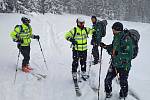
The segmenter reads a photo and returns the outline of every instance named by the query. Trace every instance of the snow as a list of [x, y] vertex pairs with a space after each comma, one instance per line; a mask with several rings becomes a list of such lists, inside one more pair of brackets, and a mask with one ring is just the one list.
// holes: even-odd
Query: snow
[[[60, 100], [97, 100], [97, 94], [92, 91], [89, 84], [85, 82], [79, 84], [83, 95], [80, 97], [76, 97], [73, 85], [71, 74], [72, 52], [70, 47], [70, 43], [64, 39], [64, 34], [76, 25], [76, 18], [81, 17], [85, 18], [86, 22], [86, 26], [91, 27], [90, 17], [81, 15], [71, 15], [67, 14], [63, 15], [51, 15], [53, 14], [39, 15], [33, 14], [28, 16], [31, 20], [31, 25], [33, 29], [33, 34], [39, 34], [41, 39], [40, 40], [42, 47], [46, 60], [48, 66], [48, 70], [46, 69], [38, 42], [36, 40], [32, 40], [31, 47], [31, 56], [30, 65], [37, 70], [36, 71], [40, 73], [47, 74], [47, 78], [40, 81], [37, 81], [35, 77], [30, 74], [26, 74], [18, 71], [15, 84], [14, 84], [16, 61], [17, 63], [18, 50], [15, 43], [11, 39], [9, 34], [13, 30], [14, 26], [21, 23], [20, 18], [26, 15], [16, 14], [0, 14], [0, 69], [1, 67], [0, 74], [0, 100]], [[130, 72], [129, 79], [129, 86], [130, 90], [134, 91], [142, 100], [149, 100], [149, 96], [150, 88], [149, 86], [150, 82], [150, 69], [148, 65], [150, 65], [149, 59], [149, 55], [150, 45], [148, 45], [150, 34], [149, 36], [150, 24], [144, 23], [134, 22], [130, 22], [122, 21], [125, 27], [131, 29], [131, 28], [136, 29], [140, 32], [141, 36], [140, 40], [139, 45], [140, 50], [137, 58], [132, 61], [132, 68]], [[109, 65], [109, 61], [110, 57], [105, 50], [103, 52], [102, 68], [101, 79], [100, 100], [104, 99], [104, 79]], [[90, 85], [98, 87], [98, 75], [99, 65], [91, 66], [91, 70], [90, 74], [91, 76]], [[109, 44], [112, 40], [112, 32], [111, 27], [115, 20], [111, 21], [108, 21], [107, 30], [107, 35], [103, 38], [103, 42]], [[113, 86], [113, 94], [118, 96], [119, 87], [114, 81]], [[88, 60], [90, 60], [91, 52], [90, 38], [89, 37], [88, 46], [89, 50], [88, 51]], [[19, 66], [21, 69], [21, 63], [22, 57], [21, 55], [19, 62]], [[129, 100], [135, 100], [133, 97], [129, 96]], [[116, 100], [115, 95], [113, 100]]]

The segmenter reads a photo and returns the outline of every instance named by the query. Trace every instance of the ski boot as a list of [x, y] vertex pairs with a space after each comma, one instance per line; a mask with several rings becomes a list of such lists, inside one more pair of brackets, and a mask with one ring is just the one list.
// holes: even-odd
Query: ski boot
[[26, 65], [27, 69], [32, 70], [34, 69], [32, 68], [28, 65]]
[[22, 65], [22, 71], [26, 73], [29, 73], [31, 70], [28, 69], [27, 65]]

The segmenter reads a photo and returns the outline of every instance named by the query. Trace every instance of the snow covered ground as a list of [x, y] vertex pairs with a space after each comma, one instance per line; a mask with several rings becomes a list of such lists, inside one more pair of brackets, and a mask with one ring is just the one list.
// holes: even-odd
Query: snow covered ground
[[[16, 81], [14, 85], [16, 61], [17, 62], [18, 51], [15, 43], [11, 39], [9, 35], [12, 30], [16, 24], [21, 24], [20, 18], [25, 15], [17, 14], [0, 14], [0, 100], [97, 100], [97, 93], [93, 92], [89, 84], [84, 82], [80, 84], [82, 95], [81, 97], [76, 97], [73, 85], [71, 74], [72, 52], [70, 47], [70, 43], [64, 39], [64, 34], [76, 25], [76, 18], [80, 16], [84, 17], [86, 21], [86, 26], [91, 27], [90, 17], [79, 15], [53, 15], [49, 14], [45, 15], [28, 15], [29, 18], [31, 18], [31, 23], [33, 30], [33, 34], [39, 34], [41, 38], [40, 40], [42, 47], [46, 60], [48, 67], [48, 71], [45, 67], [43, 59], [38, 42], [36, 40], [32, 40], [31, 47], [31, 56], [30, 65], [37, 70], [36, 71], [40, 73], [47, 74], [47, 78], [40, 81], [37, 81], [35, 77], [30, 74], [26, 74], [22, 72], [18, 71]], [[136, 29], [140, 32], [141, 36], [140, 40], [139, 45], [140, 50], [137, 58], [132, 61], [132, 68], [130, 72], [129, 81], [129, 86], [130, 90], [134, 91], [141, 99], [139, 100], [149, 100], [150, 84], [150, 71], [149, 64], [150, 66], [149, 57], [150, 55], [148, 51], [150, 50], [150, 45], [148, 45], [150, 36], [149, 32], [150, 28], [150, 24], [134, 22], [130, 22], [122, 21], [122, 22], [126, 28], [132, 28]], [[103, 100], [104, 96], [104, 92], [103, 83], [109, 64], [110, 57], [105, 50], [103, 52], [102, 73], [101, 78], [100, 100]], [[98, 76], [99, 64], [91, 67], [91, 79], [90, 83], [94, 86], [98, 87]], [[102, 41], [108, 44], [111, 43], [113, 35], [112, 36], [111, 26], [116, 21], [108, 21], [106, 38], [105, 36]], [[114, 95], [118, 95], [119, 86], [114, 83], [113, 86], [113, 91]], [[88, 48], [89, 48], [88, 53], [88, 60], [90, 60], [91, 52], [90, 38], [89, 37]], [[129, 95], [128, 100], [136, 100]], [[19, 61], [19, 68], [21, 65], [22, 55]], [[113, 100], [116, 100], [115, 96]]]

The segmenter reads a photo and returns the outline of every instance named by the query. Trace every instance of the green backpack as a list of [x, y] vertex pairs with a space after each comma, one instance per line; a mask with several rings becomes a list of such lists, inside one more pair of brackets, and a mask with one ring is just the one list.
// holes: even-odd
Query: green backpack
[[103, 21], [99, 21], [96, 23], [96, 27], [99, 29], [99, 33], [101, 33], [101, 37], [104, 37], [106, 34], [106, 30], [107, 20], [101, 20]]

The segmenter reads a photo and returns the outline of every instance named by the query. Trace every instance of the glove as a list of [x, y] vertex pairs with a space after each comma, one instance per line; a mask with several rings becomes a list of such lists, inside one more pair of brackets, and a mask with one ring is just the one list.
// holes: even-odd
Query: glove
[[74, 40], [76, 39], [70, 38], [70, 43], [71, 41], [73, 46], [74, 44], [74, 47], [77, 43], [78, 42]]
[[14, 42], [23, 43], [23, 39], [20, 38], [16, 40], [16, 41]]
[[17, 47], [20, 51], [21, 47], [21, 44], [18, 43], [17, 46]]
[[102, 42], [100, 43], [100, 47], [101, 47], [105, 49], [107, 48], [107, 45]]
[[34, 35], [34, 39], [35, 39], [39, 40], [40, 38], [40, 36], [38, 35]]

